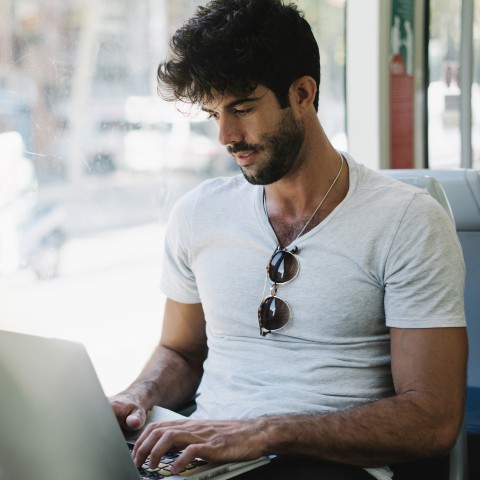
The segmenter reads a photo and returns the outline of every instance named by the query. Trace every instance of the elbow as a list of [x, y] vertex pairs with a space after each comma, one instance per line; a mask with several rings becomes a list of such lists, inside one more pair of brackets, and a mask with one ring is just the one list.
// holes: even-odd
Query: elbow
[[464, 390], [463, 395], [459, 396], [458, 401], [454, 403], [449, 415], [447, 414], [444, 416], [445, 420], [440, 436], [441, 437], [440, 446], [443, 450], [443, 454], [449, 454], [454, 447], [458, 437], [461, 432], [464, 425], [465, 409], [465, 392]]
[[449, 422], [449, 425], [445, 426], [438, 432], [436, 442], [434, 442], [437, 450], [436, 456], [444, 456], [449, 454], [452, 450], [455, 444], [461, 429], [462, 424], [462, 420], [456, 422]]
[[434, 403], [429, 402], [427, 407], [418, 408], [415, 423], [411, 424], [410, 428], [416, 430], [416, 435], [411, 437], [413, 441], [407, 448], [412, 460], [416, 459], [440, 457], [449, 455], [453, 448], [463, 425], [464, 411], [464, 403], [460, 399], [457, 401], [449, 402], [448, 406], [444, 406], [444, 408], [435, 408]]
[[429, 437], [431, 438], [427, 442], [427, 448], [429, 452], [429, 456], [434, 457], [446, 456], [451, 452], [454, 446], [462, 427], [463, 421], [463, 411], [462, 413], [451, 417], [438, 423]]

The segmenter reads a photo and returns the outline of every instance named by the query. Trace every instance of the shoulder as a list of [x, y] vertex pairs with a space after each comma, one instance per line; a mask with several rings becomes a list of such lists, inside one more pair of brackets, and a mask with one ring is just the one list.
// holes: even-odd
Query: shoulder
[[223, 197], [227, 198], [241, 193], [250, 190], [252, 186], [247, 182], [242, 175], [237, 175], [230, 177], [217, 177], [205, 180], [195, 187], [181, 198], [178, 203], [188, 203], [202, 201], [207, 202], [210, 200], [216, 200]]
[[349, 193], [342, 208], [340, 217], [348, 229], [356, 229], [361, 228], [364, 233], [369, 232], [382, 242], [392, 241], [396, 238], [404, 241], [427, 234], [436, 235], [443, 238], [456, 236], [454, 223], [444, 207], [425, 189], [393, 178], [381, 171], [373, 170], [360, 164], [349, 158], [350, 177], [351, 183]]
[[390, 176], [381, 170], [374, 170], [366, 166], [353, 161], [352, 167], [356, 169], [357, 181], [357, 187], [360, 192], [374, 192], [380, 195], [390, 196], [411, 197], [417, 194], [426, 194], [426, 191], [418, 187], [401, 181]]
[[435, 199], [430, 194], [425, 188], [394, 178], [381, 170], [374, 170], [356, 162], [349, 157], [349, 166], [351, 170], [352, 194], [355, 198], [355, 201], [361, 204], [366, 201], [372, 207], [376, 205], [378, 209], [385, 211], [396, 212], [402, 214], [411, 209], [413, 203], [417, 213], [422, 214], [428, 211], [440, 212], [441, 215], [446, 214], [442, 205]]
[[170, 220], [174, 219], [180, 222], [191, 222], [191, 224], [218, 222], [218, 218], [225, 218], [225, 216], [240, 215], [242, 209], [247, 203], [252, 203], [257, 191], [256, 186], [249, 184], [244, 178], [242, 174], [230, 177], [220, 177], [209, 179], [204, 181], [182, 196], [174, 205], [170, 213]]

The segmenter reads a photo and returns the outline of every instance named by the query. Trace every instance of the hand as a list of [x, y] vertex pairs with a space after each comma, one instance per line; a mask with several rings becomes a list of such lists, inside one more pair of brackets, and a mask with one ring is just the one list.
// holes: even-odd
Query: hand
[[178, 474], [194, 459], [198, 458], [215, 463], [223, 463], [231, 461], [253, 460], [267, 454], [265, 437], [266, 433], [266, 419], [261, 419], [222, 421], [179, 420], [175, 422], [153, 423], [148, 426], [136, 442], [132, 453], [136, 466], [140, 467], [150, 454], [150, 467], [155, 469], [165, 452], [184, 450], [172, 466], [172, 474]]
[[139, 430], [145, 423], [147, 410], [141, 405], [140, 401], [125, 393], [121, 393], [109, 398], [110, 403], [121, 427], [126, 430], [131, 431]]

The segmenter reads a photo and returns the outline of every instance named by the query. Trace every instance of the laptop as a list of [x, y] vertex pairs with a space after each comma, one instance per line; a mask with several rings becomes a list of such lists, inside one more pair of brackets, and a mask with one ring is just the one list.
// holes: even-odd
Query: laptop
[[[269, 462], [269, 457], [264, 457], [251, 462], [237, 462], [220, 465], [207, 463], [199, 459], [190, 469], [175, 476], [168, 473], [168, 462], [161, 468], [152, 472], [135, 467], [125, 438], [99, 382], [85, 348], [78, 343], [11, 332], [0, 331], [0, 480], [131, 480], [168, 478], [172, 480], [204, 480], [208, 478], [223, 480], [233, 477]], [[171, 420], [182, 416], [168, 410], [156, 407], [149, 415], [149, 421]]]

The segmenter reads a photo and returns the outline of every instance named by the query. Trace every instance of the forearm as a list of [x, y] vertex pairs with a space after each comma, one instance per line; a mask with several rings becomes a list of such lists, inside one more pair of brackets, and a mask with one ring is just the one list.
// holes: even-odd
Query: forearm
[[364, 466], [373, 466], [443, 455], [450, 451], [459, 429], [461, 414], [456, 413], [443, 418], [428, 408], [428, 402], [419, 401], [416, 394], [406, 394], [374, 402], [350, 410], [324, 415], [297, 415], [267, 418], [263, 420], [265, 424], [265, 432], [266, 452], [282, 455], [301, 455], [318, 459]]
[[455, 441], [463, 418], [465, 397], [467, 345], [465, 328], [439, 328], [435, 329], [391, 329], [392, 374], [397, 395], [341, 412], [325, 415], [314, 415], [283, 417], [269, 419], [270, 433], [267, 440], [272, 443], [269, 447], [273, 453], [286, 454], [305, 454], [311, 457], [366, 466], [370, 466], [443, 455], [450, 451]]
[[188, 446], [174, 464], [177, 471], [195, 458], [202, 458], [214, 462], [255, 459], [263, 455], [302, 456], [320, 460], [370, 467], [447, 454], [454, 444], [463, 416], [465, 396], [467, 340], [464, 328], [433, 329], [391, 329], [392, 375], [396, 395], [347, 410], [328, 414], [299, 414], [257, 417], [243, 420], [186, 420], [162, 424], [151, 424], [137, 442], [134, 459], [139, 466], [154, 449], [153, 462], [158, 462], [162, 454], [180, 444]]
[[201, 363], [190, 360], [163, 345], [159, 345], [139, 376], [124, 392], [133, 395], [147, 411], [156, 404], [171, 409], [179, 408], [193, 397], [198, 387], [202, 374], [202, 368]]

